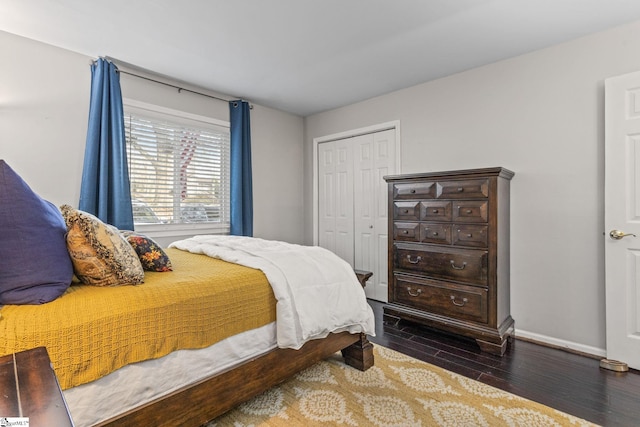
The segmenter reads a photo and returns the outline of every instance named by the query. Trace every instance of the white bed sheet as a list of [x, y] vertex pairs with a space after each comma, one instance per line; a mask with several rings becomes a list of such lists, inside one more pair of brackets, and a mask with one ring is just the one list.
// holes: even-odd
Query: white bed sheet
[[196, 350], [179, 350], [161, 358], [128, 365], [98, 380], [65, 390], [63, 394], [76, 427], [88, 427], [123, 413], [197, 381], [222, 371], [230, 367], [276, 348], [276, 323], [272, 322], [268, 325], [233, 336], [204, 349]]

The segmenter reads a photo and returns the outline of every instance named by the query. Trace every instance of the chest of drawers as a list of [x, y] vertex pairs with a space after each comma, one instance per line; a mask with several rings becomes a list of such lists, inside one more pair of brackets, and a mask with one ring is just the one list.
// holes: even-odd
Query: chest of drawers
[[392, 321], [402, 319], [419, 323], [448, 332], [474, 338], [483, 351], [503, 355], [514, 329], [514, 321], [510, 314], [509, 273], [509, 205], [510, 181], [514, 173], [503, 168], [478, 169], [391, 176], [386, 177], [389, 194], [389, 282], [388, 303], [384, 308], [385, 320]]

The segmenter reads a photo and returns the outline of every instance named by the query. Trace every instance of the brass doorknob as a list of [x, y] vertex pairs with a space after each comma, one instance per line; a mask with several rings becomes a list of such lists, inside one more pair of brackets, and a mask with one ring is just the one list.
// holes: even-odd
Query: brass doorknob
[[619, 240], [627, 236], [631, 236], [636, 237], [636, 235], [631, 233], [628, 233], [628, 234], [620, 230], [611, 230], [609, 234], [612, 239]]

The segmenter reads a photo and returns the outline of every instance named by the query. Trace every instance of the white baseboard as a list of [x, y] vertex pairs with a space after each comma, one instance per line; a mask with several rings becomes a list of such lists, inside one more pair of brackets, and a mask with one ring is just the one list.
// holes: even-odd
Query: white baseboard
[[518, 329], [515, 330], [516, 338], [520, 337], [524, 339], [528, 339], [532, 341], [549, 344], [549, 345], [560, 348], [579, 352], [599, 357], [606, 357], [606, 349], [598, 348], [560, 339], [547, 336]]

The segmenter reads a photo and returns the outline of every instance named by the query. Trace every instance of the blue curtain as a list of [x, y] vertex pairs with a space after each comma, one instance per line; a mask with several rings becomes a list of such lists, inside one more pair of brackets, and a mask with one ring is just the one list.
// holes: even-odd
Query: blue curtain
[[231, 159], [230, 166], [231, 170], [230, 195], [230, 231], [231, 235], [253, 236], [253, 211], [252, 188], [251, 149], [250, 120], [250, 108], [249, 103], [239, 100], [229, 102], [230, 110], [230, 155]]
[[122, 97], [117, 67], [112, 63], [101, 58], [91, 66], [91, 93], [88, 126], [79, 205], [79, 209], [93, 214], [105, 222], [123, 230], [133, 230], [133, 218], [126, 150]]

